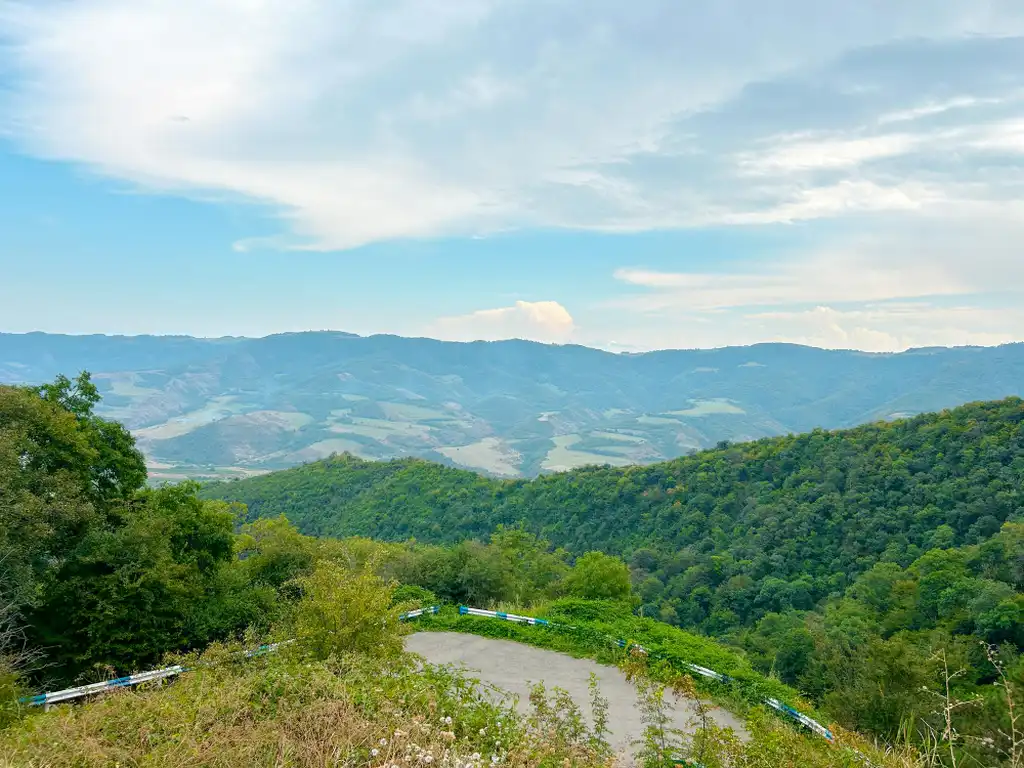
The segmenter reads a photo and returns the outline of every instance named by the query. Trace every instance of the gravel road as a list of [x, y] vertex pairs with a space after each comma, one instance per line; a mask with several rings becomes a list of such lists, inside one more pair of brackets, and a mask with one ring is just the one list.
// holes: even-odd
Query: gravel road
[[[406, 649], [422, 656], [430, 663], [464, 668], [469, 675], [519, 697], [518, 709], [525, 711], [529, 708], [528, 697], [530, 684], [543, 681], [549, 689], [557, 686], [568, 691], [591, 723], [588, 684], [591, 671], [598, 676], [600, 689], [609, 702], [609, 741], [618, 753], [624, 756], [634, 751], [633, 742], [642, 737], [644, 729], [637, 692], [620, 670], [585, 659], [577, 659], [564, 654], [504, 640], [481, 637], [469, 634], [442, 632], [419, 632], [406, 637]], [[691, 721], [695, 713], [691, 705], [682, 702], [673, 713], [674, 728], [690, 731], [694, 728]], [[742, 722], [731, 713], [715, 708], [710, 714], [719, 725], [731, 727], [743, 738], [747, 735]]]

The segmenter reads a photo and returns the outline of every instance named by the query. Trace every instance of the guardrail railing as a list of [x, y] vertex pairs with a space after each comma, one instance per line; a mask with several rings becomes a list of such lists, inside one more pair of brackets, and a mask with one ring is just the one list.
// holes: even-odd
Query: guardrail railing
[[[119, 688], [130, 687], [143, 683], [161, 681], [189, 671], [196, 668], [176, 665], [114, 679], [37, 695], [21, 699], [21, 703], [33, 706], [42, 706], [46, 711], [54, 704], [103, 693]], [[253, 650], [244, 652], [247, 658], [274, 652], [283, 646], [295, 643], [296, 639], [261, 646]], [[401, 614], [399, 620], [404, 621], [427, 614], [436, 614], [439, 609], [438, 605]]]

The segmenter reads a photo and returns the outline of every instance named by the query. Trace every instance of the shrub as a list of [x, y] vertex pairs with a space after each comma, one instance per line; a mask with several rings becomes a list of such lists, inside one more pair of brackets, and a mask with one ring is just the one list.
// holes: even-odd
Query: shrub
[[432, 591], [416, 585], [403, 584], [397, 587], [394, 591], [392, 597], [392, 605], [406, 608], [410, 610], [429, 607], [438, 604], [438, 598]]
[[320, 561], [310, 575], [298, 578], [295, 582], [303, 595], [295, 609], [289, 628], [292, 636], [300, 640], [294, 647], [303, 654], [319, 660], [354, 652], [371, 653], [378, 657], [393, 658], [402, 653], [400, 612], [393, 599], [396, 585], [392, 582], [386, 582], [374, 573], [368, 565], [354, 572], [330, 561]]

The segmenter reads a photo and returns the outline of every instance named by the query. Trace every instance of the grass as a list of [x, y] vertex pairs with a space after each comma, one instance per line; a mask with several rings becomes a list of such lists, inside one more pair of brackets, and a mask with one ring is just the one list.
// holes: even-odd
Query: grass
[[543, 469], [554, 471], [562, 471], [590, 464], [607, 464], [619, 466], [630, 464], [629, 460], [625, 458], [605, 455], [588, 452], [572, 450], [572, 446], [581, 441], [580, 435], [573, 434], [553, 437], [554, 448], [550, 449], [542, 464]]
[[639, 436], [626, 433], [603, 431], [590, 432], [590, 436], [594, 438], [601, 438], [637, 444], [641, 444], [647, 442], [646, 438]]
[[233, 423], [256, 427], [277, 427], [292, 431], [296, 431], [314, 422], [314, 418], [308, 414], [294, 411], [261, 410], [234, 417]]
[[155, 396], [162, 394], [159, 389], [139, 385], [140, 375], [134, 372], [94, 374], [95, 382], [108, 381], [110, 385], [110, 394], [117, 396], [133, 398], [141, 398]]
[[355, 434], [377, 439], [387, 439], [394, 436], [413, 437], [426, 439], [431, 427], [413, 422], [405, 422], [359, 417], [353, 417], [350, 423], [343, 423], [335, 422], [330, 426], [330, 431], [343, 434]]
[[656, 426], [663, 426], [668, 425], [677, 426], [681, 426], [684, 424], [677, 419], [655, 416], [644, 415], [636, 418], [636, 421], [641, 424]]
[[379, 402], [379, 406], [388, 419], [396, 421], [413, 421], [445, 420], [451, 418], [451, 414], [438, 410], [415, 405], [401, 403]]
[[161, 424], [134, 430], [133, 434], [138, 438], [144, 440], [163, 440], [182, 436], [210, 423], [237, 413], [245, 408], [245, 404], [235, 403], [235, 396], [220, 396], [213, 399], [201, 408], [170, 419]]
[[733, 414], [745, 414], [744, 410], [724, 399], [712, 399], [708, 400], [691, 400], [692, 405], [689, 409], [665, 412], [671, 415], [686, 417], [701, 417], [710, 415]]
[[521, 458], [517, 452], [510, 450], [500, 438], [489, 437], [468, 445], [437, 448], [438, 452], [446, 456], [456, 463], [468, 467], [482, 469], [493, 474], [509, 477], [515, 477], [520, 475], [518, 465]]
[[517, 716], [510, 708], [490, 702], [470, 681], [450, 670], [418, 666], [410, 656], [382, 661], [354, 654], [318, 662], [283, 653], [232, 664], [228, 648], [216, 647], [204, 656], [215, 664], [187, 674], [166, 687], [118, 691], [85, 705], [61, 706], [48, 713], [35, 713], [0, 734], [0, 766], [33, 768], [133, 766], [232, 768], [239, 766], [310, 768], [325, 766], [489, 766], [492, 755], [508, 766], [557, 765], [575, 756], [575, 766], [599, 766], [600, 757], [584, 743], [559, 744], [550, 729]]

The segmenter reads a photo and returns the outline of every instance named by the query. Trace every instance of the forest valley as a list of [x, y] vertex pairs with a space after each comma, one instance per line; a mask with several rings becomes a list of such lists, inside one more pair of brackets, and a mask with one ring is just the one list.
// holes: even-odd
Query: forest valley
[[[480, 735], [502, 716], [516, 735], [500, 755], [508, 765], [607, 765], [599, 734], [571, 728], [545, 704], [520, 721], [473, 696], [462, 681], [403, 662], [398, 611], [426, 604], [466, 604], [595, 622], [631, 638], [706, 655], [750, 682], [806, 705], [835, 726], [846, 749], [823, 746], [749, 708], [752, 738], [746, 745], [708, 731], [699, 745], [702, 765], [849, 766], [869, 758], [877, 766], [1023, 766], [1024, 608], [1024, 402], [1015, 398], [889, 423], [730, 445], [646, 468], [586, 468], [529, 480], [499, 481], [423, 461], [368, 462], [346, 455], [249, 480], [200, 487], [195, 482], [149, 489], [143, 458], [125, 427], [94, 415], [99, 395], [87, 374], [37, 387], [0, 386], [0, 762], [47, 765], [164, 764], [187, 752], [201, 765], [259, 764], [284, 743], [300, 744], [276, 765], [322, 765], [329, 752], [339, 764], [380, 765], [387, 741], [444, 705], [466, 715], [451, 737], [423, 736], [420, 746], [481, 756]], [[300, 651], [184, 677], [161, 692], [130, 694], [52, 713], [29, 712], [18, 700], [24, 693], [145, 669], [181, 654], [222, 656], [234, 648], [283, 637], [301, 637]], [[636, 671], [651, 687], [651, 700], [694, 684], [663, 670]], [[316, 736], [317, 728], [340, 717], [349, 735]], [[666, 754], [651, 747], [648, 765], [666, 764]]]

